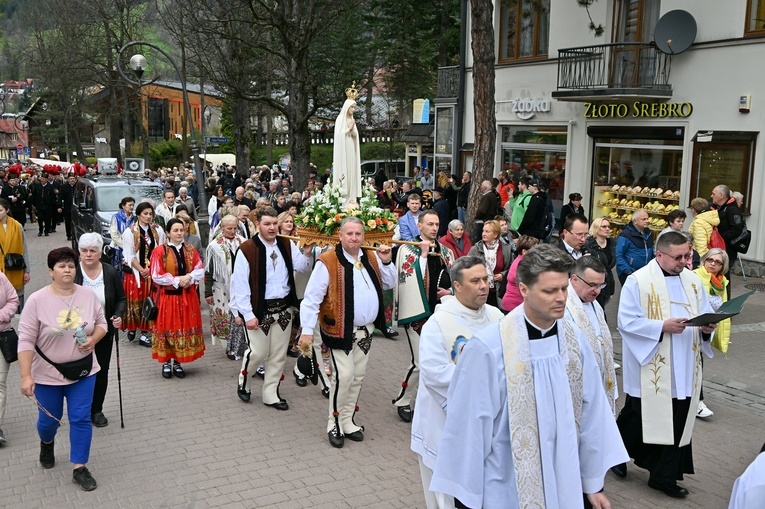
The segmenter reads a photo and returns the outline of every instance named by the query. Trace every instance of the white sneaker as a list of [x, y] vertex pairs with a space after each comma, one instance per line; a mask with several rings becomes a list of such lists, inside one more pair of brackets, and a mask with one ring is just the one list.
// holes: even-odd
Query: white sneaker
[[697, 411], [696, 416], [700, 418], [706, 418], [710, 417], [715, 414], [707, 407], [703, 401], [700, 401], [698, 407]]
[[615, 362], [614, 363], [614, 369], [616, 370], [621, 368], [621, 365]]

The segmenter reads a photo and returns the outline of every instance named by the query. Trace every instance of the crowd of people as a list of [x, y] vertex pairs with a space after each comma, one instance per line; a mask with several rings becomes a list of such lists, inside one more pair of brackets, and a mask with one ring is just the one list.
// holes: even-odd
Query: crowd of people
[[[29, 212], [0, 197], [0, 248], [27, 260], [19, 266], [0, 266], [0, 333], [9, 330], [14, 314], [19, 311], [18, 351], [22, 394], [38, 398], [41, 466], [55, 465], [54, 441], [66, 400], [69, 421], [73, 480], [85, 491], [98, 486], [87, 468], [93, 426], [108, 426], [103, 410], [112, 348], [120, 330], [150, 349], [164, 379], [185, 378], [188, 365], [205, 354], [201, 298], [209, 305], [212, 344], [223, 343], [227, 357], [238, 364], [237, 398], [246, 404], [252, 402], [253, 377], [261, 377], [260, 398], [263, 405], [285, 412], [291, 407], [280, 391], [287, 357], [299, 357], [292, 374], [298, 387], [321, 384], [321, 394], [328, 399], [326, 434], [332, 448], [363, 441], [369, 429], [359, 423], [359, 399], [375, 331], [394, 339], [402, 330], [410, 356], [391, 406], [402, 421], [411, 423], [411, 448], [418, 456], [427, 507], [522, 507], [543, 499], [548, 506], [610, 507], [604, 488], [607, 471], [624, 478], [629, 458], [651, 473], [647, 485], [677, 499], [689, 494], [677, 481], [693, 471], [691, 440], [694, 419], [713, 415], [703, 402], [701, 353], [728, 352], [730, 320], [693, 328], [684, 323], [687, 318], [718, 309], [730, 296], [730, 266], [737, 258], [737, 241], [746, 227], [735, 197], [725, 185], [715, 186], [710, 202], [700, 197], [692, 201], [693, 220], [684, 232], [685, 214], [676, 213], [657, 239], [647, 227], [647, 212], [635, 211], [631, 224], [613, 239], [607, 217], [587, 220], [579, 193], [572, 193], [560, 216], [555, 218], [543, 184], [531, 176], [514, 183], [504, 171], [496, 181], [482, 181], [473, 240], [468, 237], [464, 221], [472, 175], [423, 174], [401, 185], [379, 173], [370, 183], [378, 189], [379, 204], [400, 214], [394, 239], [408, 242], [396, 248], [364, 246], [364, 223], [351, 216], [342, 221], [334, 249], [298, 244], [295, 216], [332, 175], [312, 170], [306, 190], [294, 190], [289, 169], [252, 167], [246, 179], [225, 164], [205, 184], [209, 193], [209, 238], [200, 238], [196, 181], [183, 167], [149, 174], [166, 188], [161, 203], [124, 196], [111, 223], [111, 263], [102, 263], [103, 239], [96, 232], [78, 238], [79, 252], [60, 247], [47, 254], [51, 284], [23, 300], [29, 265], [23, 225]], [[603, 311], [616, 291], [616, 278], [622, 286], [617, 317], [623, 342], [624, 407], [619, 410], [613, 340]], [[0, 359], [0, 425], [4, 409], [8, 362]], [[54, 209], [66, 220], [61, 187], [52, 190]], [[52, 232], [35, 208], [41, 235]], [[709, 247], [715, 231], [724, 241], [723, 247]]]

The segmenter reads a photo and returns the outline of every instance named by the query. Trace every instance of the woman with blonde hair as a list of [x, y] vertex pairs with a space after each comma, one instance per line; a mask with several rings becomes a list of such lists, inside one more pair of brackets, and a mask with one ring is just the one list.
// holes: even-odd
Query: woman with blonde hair
[[688, 228], [688, 232], [693, 236], [693, 249], [698, 252], [700, 256], [704, 256], [709, 249], [708, 244], [714, 229], [720, 224], [720, 219], [717, 210], [710, 209], [709, 202], [704, 198], [698, 197], [691, 200], [691, 211], [694, 218]]
[[469, 252], [467, 256], [477, 256], [483, 260], [489, 276], [489, 295], [487, 299], [488, 304], [499, 308], [506, 289], [506, 276], [513, 260], [512, 255], [512, 248], [499, 240], [501, 229], [499, 222], [495, 220], [489, 220], [484, 223], [482, 233], [482, 240], [475, 244]]
[[613, 269], [616, 264], [615, 248], [614, 241], [611, 237], [611, 228], [609, 219], [606, 217], [601, 217], [593, 220], [590, 226], [589, 234], [584, 246], [587, 251], [598, 259], [603, 264], [606, 269], [605, 287], [596, 299], [604, 310], [606, 305], [615, 292], [615, 280], [613, 274]]
[[[708, 296], [710, 305], [716, 312], [727, 299], [727, 287], [729, 282], [725, 276], [729, 268], [729, 258], [726, 252], [719, 248], [711, 248], [702, 256], [700, 266], [694, 271], [701, 279]], [[731, 323], [730, 318], [718, 322], [712, 340], [712, 345], [726, 355], [730, 341]], [[711, 417], [714, 413], [704, 404], [702, 391], [696, 415], [701, 418]]]

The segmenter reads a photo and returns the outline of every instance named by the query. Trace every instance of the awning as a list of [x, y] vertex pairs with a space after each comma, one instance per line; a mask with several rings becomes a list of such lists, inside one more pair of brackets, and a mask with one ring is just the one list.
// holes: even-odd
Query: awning
[[215, 167], [220, 165], [224, 163], [231, 166], [236, 166], [236, 158], [235, 154], [224, 153], [226, 154], [204, 154], [200, 155], [200, 159], [202, 159], [210, 163]]
[[72, 163], [61, 161], [44, 159], [34, 158], [29, 158], [28, 160], [37, 165], [42, 166], [51, 164], [58, 166], [62, 168], [68, 168]]

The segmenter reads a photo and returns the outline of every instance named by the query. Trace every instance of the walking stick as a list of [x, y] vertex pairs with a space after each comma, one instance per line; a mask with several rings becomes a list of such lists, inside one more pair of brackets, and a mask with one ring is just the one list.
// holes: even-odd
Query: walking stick
[[117, 363], [118, 392], [119, 396], [120, 419], [121, 423], [121, 428], [124, 429], [125, 427], [124, 423], [123, 408], [122, 394], [121, 385], [121, 371], [120, 362], [119, 339], [119, 330], [117, 330], [115, 334], [116, 357]]

